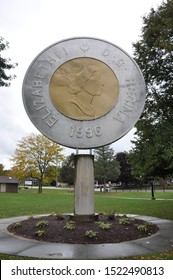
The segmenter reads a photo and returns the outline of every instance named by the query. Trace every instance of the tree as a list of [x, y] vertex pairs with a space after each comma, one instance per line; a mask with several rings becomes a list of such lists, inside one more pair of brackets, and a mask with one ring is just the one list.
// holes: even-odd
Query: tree
[[2, 164], [0, 164], [0, 176], [8, 176], [8, 174], [9, 170], [4, 169], [4, 165]]
[[63, 160], [62, 149], [59, 145], [53, 142], [44, 136], [40, 134], [31, 134], [30, 136], [24, 137], [18, 142], [16, 150], [14, 156], [12, 156], [11, 161], [13, 162], [13, 166], [11, 172], [11, 174], [16, 176], [19, 180], [25, 179], [28, 177], [38, 178], [39, 182], [39, 186], [38, 193], [42, 193], [42, 188], [43, 180], [45, 176], [47, 171], [51, 166], [55, 166], [58, 160]]
[[119, 163], [120, 167], [120, 174], [118, 178], [117, 177], [117, 181], [121, 182], [125, 184], [125, 186], [128, 186], [128, 184], [133, 182], [134, 180], [134, 179], [131, 172], [131, 167], [128, 160], [128, 154], [124, 152], [121, 152], [116, 154], [116, 159]]
[[64, 161], [60, 170], [60, 180], [63, 182], [67, 183], [69, 185], [74, 185], [75, 175], [75, 166], [74, 153], [71, 154], [71, 155], [67, 157], [65, 161]]
[[134, 50], [134, 57], [142, 71], [146, 82], [147, 90], [147, 95], [145, 108], [141, 117], [136, 126], [136, 137], [133, 142], [135, 146], [132, 151], [130, 157], [133, 168], [135, 173], [141, 176], [158, 176], [163, 177], [170, 176], [173, 172], [173, 96], [172, 92], [173, 86], [173, 0], [168, 0], [167, 2], [163, 2], [156, 10], [152, 9], [148, 15], [143, 18], [143, 23], [141, 39], [137, 42], [133, 44]]
[[46, 169], [44, 177], [44, 183], [47, 183], [45, 184], [56, 186], [56, 183], [58, 175], [59, 174], [58, 169], [56, 165], [48, 165], [50, 166]]
[[94, 150], [95, 160], [95, 180], [96, 180], [104, 184], [105, 187], [107, 181], [116, 181], [116, 180], [120, 173], [119, 166], [119, 165], [114, 155], [114, 150], [108, 145], [109, 146], [104, 146], [100, 148]]
[[9, 75], [5, 72], [11, 69], [16, 67], [18, 65], [15, 63], [11, 63], [11, 61], [8, 57], [8, 59], [4, 58], [1, 56], [1, 52], [9, 48], [9, 43], [5, 41], [1, 36], [0, 39], [0, 87], [6, 86], [4, 87], [6, 87], [10, 85], [10, 81], [16, 77], [15, 75]]
[[4, 165], [2, 164], [0, 164], [0, 176], [4, 175]]

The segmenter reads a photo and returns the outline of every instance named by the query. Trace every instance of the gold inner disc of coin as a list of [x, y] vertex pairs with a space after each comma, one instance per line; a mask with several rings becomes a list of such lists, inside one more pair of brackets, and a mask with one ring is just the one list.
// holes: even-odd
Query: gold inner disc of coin
[[50, 94], [51, 100], [57, 110], [58, 110], [66, 116], [78, 120], [89, 120], [101, 117], [110, 111], [114, 107], [118, 100], [119, 91], [119, 87], [118, 80], [115, 74], [111, 68], [107, 65], [101, 61], [93, 58], [76, 58], [66, 62], [59, 67], [57, 69], [52, 76], [50, 82]]

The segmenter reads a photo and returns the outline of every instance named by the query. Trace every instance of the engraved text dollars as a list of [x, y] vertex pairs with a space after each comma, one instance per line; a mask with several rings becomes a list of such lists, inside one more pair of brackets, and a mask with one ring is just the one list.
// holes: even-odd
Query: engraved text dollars
[[143, 77], [139, 68], [132, 58], [117, 46], [105, 41], [99, 39], [82, 37], [84, 38], [74, 38], [61, 41], [47, 48], [38, 55], [31, 64], [25, 76], [23, 84], [23, 101], [28, 115], [33, 123], [45, 136], [62, 145], [73, 148], [85, 149], [94, 148], [112, 143], [126, 134], [134, 125], [142, 113], [145, 101], [145, 85]]

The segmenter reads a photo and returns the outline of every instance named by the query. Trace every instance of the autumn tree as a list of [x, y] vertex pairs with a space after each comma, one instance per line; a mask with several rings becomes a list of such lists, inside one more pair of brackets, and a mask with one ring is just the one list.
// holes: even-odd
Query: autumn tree
[[150, 10], [149, 14], [143, 17], [143, 24], [141, 38], [139, 41], [133, 44], [134, 50], [134, 57], [142, 71], [146, 82], [147, 90], [146, 104], [141, 118], [137, 123], [136, 127], [137, 131], [135, 140], [133, 142], [134, 148], [131, 152], [130, 157], [134, 172], [139, 176], [156, 176], [165, 177], [173, 175], [173, 95], [172, 91], [173, 87], [173, 0], [168, 0], [162, 3], [156, 10], [152, 9]]
[[50, 166], [54, 166], [58, 163], [56, 162], [64, 159], [62, 153], [63, 149], [57, 144], [53, 142], [44, 136], [40, 134], [31, 134], [31, 135], [24, 137], [18, 142], [16, 150], [14, 155], [12, 156], [11, 161], [13, 162], [13, 166], [11, 172], [11, 174], [21, 180], [30, 177], [36, 178], [39, 180], [39, 184], [38, 193], [42, 193], [42, 187], [44, 178], [47, 174], [48, 169], [49, 170]]
[[46, 170], [44, 177], [44, 183], [45, 183], [49, 185], [54, 185], [55, 187], [57, 179], [59, 175], [59, 171], [58, 170], [57, 165], [49, 165], [49, 166]]
[[6, 87], [10, 85], [10, 81], [15, 78], [15, 75], [9, 75], [8, 76], [7, 71], [17, 66], [17, 64], [16, 63], [12, 63], [10, 59], [8, 58], [3, 58], [1, 54], [2, 52], [3, 51], [9, 48], [9, 43], [5, 41], [1, 36], [0, 38], [0, 87], [6, 86], [4, 87]]

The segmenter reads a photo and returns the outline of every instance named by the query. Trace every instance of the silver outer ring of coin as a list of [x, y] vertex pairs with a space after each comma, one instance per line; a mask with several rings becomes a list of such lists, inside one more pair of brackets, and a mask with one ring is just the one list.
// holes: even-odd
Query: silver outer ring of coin
[[[141, 72], [135, 61], [123, 50], [119, 47], [109, 42], [96, 38], [80, 37], [78, 38], [72, 38], [57, 42], [44, 50], [33, 60], [26, 73], [23, 83], [23, 101], [27, 114], [32, 122], [40, 132], [50, 139], [59, 144], [70, 148], [87, 149], [95, 148], [110, 144], [124, 136], [135, 124], [139, 118], [144, 108], [146, 93], [145, 83]], [[49, 86], [50, 80], [54, 72], [64, 63], [72, 59], [84, 57], [97, 59], [109, 66], [113, 71], [117, 77], [119, 82], [119, 95], [117, 104], [105, 115], [92, 120], [76, 120], [66, 116], [56, 109], [51, 101], [49, 91]]]

